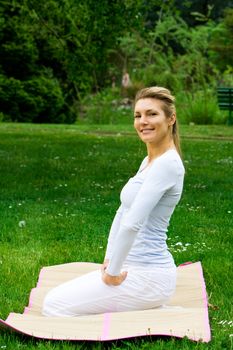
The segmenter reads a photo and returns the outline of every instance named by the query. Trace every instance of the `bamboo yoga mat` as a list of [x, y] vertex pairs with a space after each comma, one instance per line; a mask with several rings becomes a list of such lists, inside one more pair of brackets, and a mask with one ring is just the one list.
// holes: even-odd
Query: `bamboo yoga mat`
[[211, 338], [208, 311], [207, 297], [201, 262], [181, 265], [177, 268], [178, 275], [177, 280], [177, 286], [175, 294], [169, 303], [164, 307], [140, 311], [120, 312], [74, 317], [44, 317], [41, 313], [42, 302], [49, 289], [78, 276], [100, 268], [100, 264], [77, 262], [46, 267], [42, 268], [36, 288], [32, 289], [29, 300], [29, 304], [25, 309], [23, 314], [14, 313], [10, 313], [6, 320], [0, 320], [0, 329], [9, 329], [35, 338], [61, 340], [74, 340], [105, 341], [135, 337], [156, 335], [158, 336], [187, 337], [192, 340], [196, 341], [209, 342]]

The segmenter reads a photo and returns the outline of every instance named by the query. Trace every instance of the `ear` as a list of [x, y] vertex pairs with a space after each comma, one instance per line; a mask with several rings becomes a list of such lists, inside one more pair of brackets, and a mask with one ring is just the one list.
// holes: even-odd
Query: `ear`
[[174, 125], [176, 121], [176, 114], [174, 113], [169, 119], [169, 124], [168, 122], [169, 126], [170, 126]]

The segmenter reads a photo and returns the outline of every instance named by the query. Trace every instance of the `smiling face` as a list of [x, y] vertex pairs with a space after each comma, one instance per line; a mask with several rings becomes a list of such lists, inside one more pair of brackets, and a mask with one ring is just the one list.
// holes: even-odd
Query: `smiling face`
[[156, 145], [161, 145], [171, 141], [172, 136], [171, 133], [171, 126], [175, 121], [175, 115], [169, 118], [165, 114], [163, 108], [163, 102], [160, 100], [152, 98], [142, 98], [137, 101], [135, 105], [134, 112], [134, 126], [139, 136], [143, 142], [148, 143], [152, 143]]

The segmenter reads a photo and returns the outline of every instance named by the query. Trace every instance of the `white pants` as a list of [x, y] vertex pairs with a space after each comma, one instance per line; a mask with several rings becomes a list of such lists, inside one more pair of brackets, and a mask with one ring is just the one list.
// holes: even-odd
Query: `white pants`
[[109, 312], [116, 312], [134, 310], [141, 310], [155, 308], [167, 302], [175, 290], [176, 280], [176, 268], [155, 268], [132, 266], [125, 266], [121, 271], [128, 271], [128, 275], [121, 285], [117, 286], [109, 286], [104, 283], [101, 278], [101, 270], [91, 272], [62, 284], [50, 290], [46, 296], [43, 304], [43, 308], [42, 312], [44, 316], [75, 316], [95, 314]]

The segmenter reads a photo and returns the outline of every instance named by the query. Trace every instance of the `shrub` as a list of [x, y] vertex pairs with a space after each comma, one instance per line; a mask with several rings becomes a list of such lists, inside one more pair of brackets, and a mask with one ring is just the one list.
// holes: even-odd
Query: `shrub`
[[217, 98], [215, 94], [211, 91], [198, 91], [194, 94], [188, 93], [178, 94], [176, 99], [177, 111], [177, 115], [181, 123], [210, 124], [222, 124], [226, 123], [227, 116], [219, 110], [217, 102]]
[[82, 118], [78, 120], [85, 123], [104, 124], [127, 124], [132, 122], [132, 111], [131, 100], [128, 98], [122, 98], [121, 94], [120, 89], [116, 88], [114, 89], [108, 88], [99, 92], [94, 95], [89, 95], [85, 97], [82, 101]]
[[34, 77], [29, 80], [24, 81], [13, 78], [7, 78], [0, 74], [0, 100], [1, 110], [4, 116], [3, 120], [23, 122], [52, 123], [59, 123], [74, 122], [75, 117], [66, 112], [66, 110], [62, 91], [57, 78], [42, 76]]
[[131, 85], [126, 88], [122, 88], [122, 95], [127, 98], [128, 98], [133, 101], [135, 97], [137, 92], [141, 89], [145, 87], [144, 83], [141, 81], [134, 81]]

